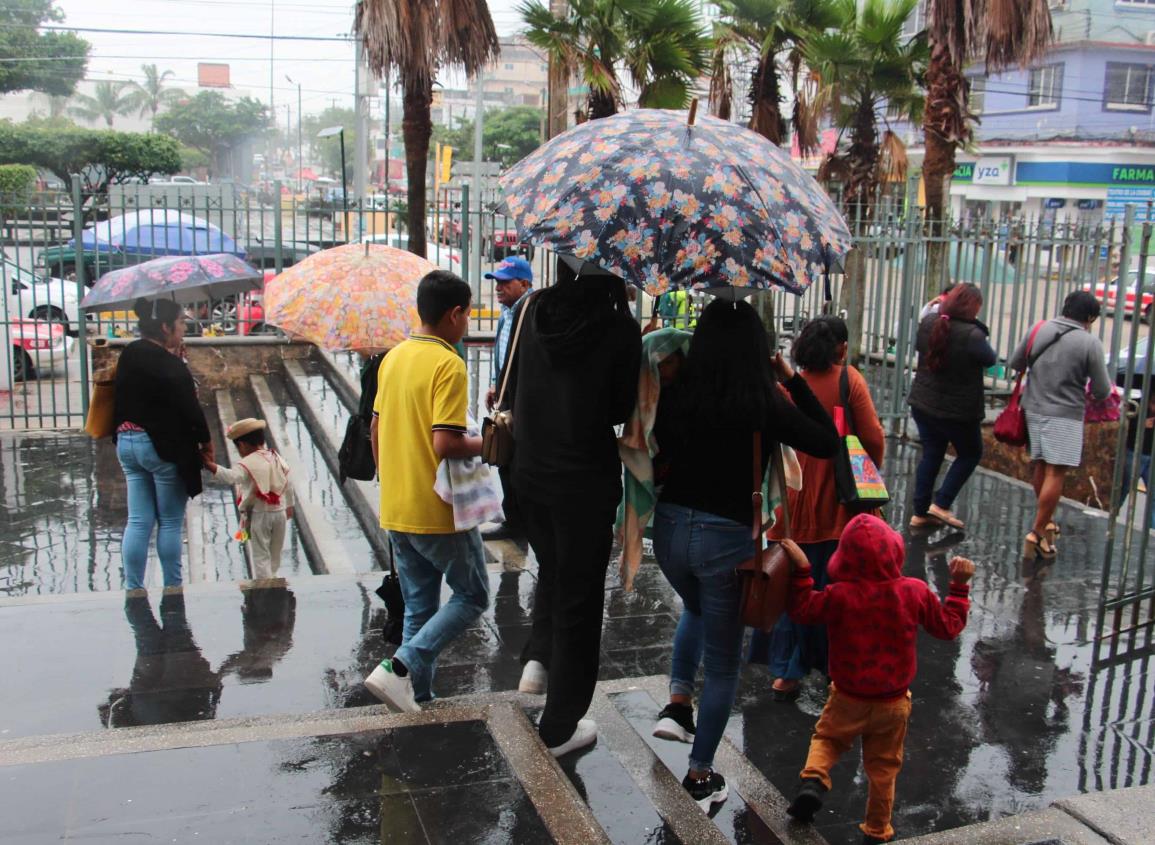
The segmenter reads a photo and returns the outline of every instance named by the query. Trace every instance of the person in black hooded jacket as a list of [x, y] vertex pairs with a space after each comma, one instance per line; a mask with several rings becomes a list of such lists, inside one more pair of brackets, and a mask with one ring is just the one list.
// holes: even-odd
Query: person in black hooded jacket
[[596, 724], [583, 718], [591, 701], [598, 674], [605, 577], [611, 551], [614, 518], [621, 495], [621, 468], [614, 427], [625, 422], [635, 405], [641, 354], [640, 328], [630, 314], [623, 280], [605, 273], [579, 275], [560, 261], [557, 284], [532, 296], [522, 309], [523, 324], [507, 391], [512, 394], [515, 445], [511, 473], [526, 532], [539, 564], [531, 637], [522, 656], [527, 665], [521, 688], [548, 694], [538, 733], [556, 757], [596, 741]]

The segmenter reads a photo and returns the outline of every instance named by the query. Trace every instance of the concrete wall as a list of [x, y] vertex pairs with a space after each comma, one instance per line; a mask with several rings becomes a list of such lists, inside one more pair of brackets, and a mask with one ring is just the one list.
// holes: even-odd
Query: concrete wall
[[[257, 374], [282, 373], [284, 360], [299, 360], [308, 358], [315, 348], [312, 344], [288, 342], [277, 338], [216, 338], [212, 339], [190, 338], [186, 343], [189, 367], [197, 383], [202, 400], [210, 400], [212, 391], [232, 388], [249, 389], [249, 375]], [[130, 341], [126, 339], [92, 346], [92, 372], [98, 374], [107, 369], [117, 360], [122, 349]]]

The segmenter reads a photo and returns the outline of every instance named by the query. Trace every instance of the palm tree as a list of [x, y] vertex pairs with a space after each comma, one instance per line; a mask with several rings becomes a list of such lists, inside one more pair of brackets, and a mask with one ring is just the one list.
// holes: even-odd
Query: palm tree
[[[973, 138], [974, 116], [968, 108], [970, 82], [962, 71], [970, 60], [983, 61], [986, 74], [997, 73], [1014, 65], [1027, 66], [1044, 56], [1053, 34], [1049, 0], [929, 0], [927, 14], [927, 30], [930, 46], [930, 61], [926, 77], [927, 93], [923, 124], [926, 149], [923, 170], [926, 199], [926, 212], [932, 235], [941, 234], [944, 229], [946, 197], [945, 180], [954, 172], [956, 152]], [[945, 251], [941, 251], [941, 262], [928, 261], [930, 273], [940, 276], [945, 264]]]
[[74, 95], [75, 105], [69, 108], [70, 113], [89, 122], [95, 122], [103, 120], [109, 129], [113, 126], [115, 117], [127, 114], [132, 108], [128, 101], [128, 97], [123, 93], [128, 83], [113, 81], [96, 82], [93, 95], [78, 93]]
[[557, 18], [541, 0], [527, 0], [517, 9], [527, 27], [526, 39], [548, 53], [552, 61], [560, 64], [571, 75], [578, 75], [588, 87], [586, 118], [599, 119], [615, 114], [623, 99], [619, 67], [626, 69], [639, 92], [638, 105], [649, 108], [684, 108], [690, 98], [690, 89], [708, 66], [710, 43], [693, 0], [571, 0], [567, 16]]
[[[715, 28], [715, 49], [712, 76], [712, 107], [719, 116], [728, 110], [733, 88], [725, 81], [729, 76], [728, 61], [734, 52], [753, 52], [757, 57], [751, 76], [749, 96], [752, 109], [750, 128], [777, 144], [783, 145], [788, 136], [788, 121], [782, 111], [781, 84], [782, 60], [789, 67], [792, 87], [796, 93], [804, 88], [802, 54], [806, 40], [813, 33], [821, 32], [837, 24], [835, 4], [829, 0], [717, 0], [721, 17]], [[809, 98], [795, 94], [793, 123], [804, 153], [816, 146], [816, 123]]]
[[389, 67], [396, 70], [403, 93], [403, 113], [402, 128], [405, 147], [408, 184], [408, 214], [409, 250], [424, 257], [426, 253], [426, 180], [432, 124], [430, 114], [435, 76], [441, 65], [462, 65], [469, 75], [476, 75], [499, 54], [499, 44], [497, 34], [485, 0], [358, 0], [354, 23], [371, 70], [380, 78]]
[[144, 82], [134, 81], [128, 84], [130, 89], [126, 97], [130, 108], [138, 109], [140, 117], [149, 114], [153, 122], [161, 107], [173, 103], [185, 95], [181, 89], [167, 87], [164, 82], [175, 73], [170, 70], [160, 71], [156, 64], [145, 64], [140, 67], [144, 74]]
[[905, 155], [897, 136], [889, 131], [880, 145], [878, 123], [893, 118], [916, 122], [921, 116], [922, 102], [920, 84], [928, 54], [925, 37], [904, 38], [904, 23], [917, 6], [916, 0], [835, 0], [836, 27], [810, 37], [805, 49], [805, 59], [819, 80], [822, 99], [828, 102], [834, 124], [849, 135], [849, 147], [843, 152], [833, 154], [824, 165], [822, 175], [837, 175], [845, 186], [844, 203], [848, 210], [855, 207], [868, 217], [876, 190], [885, 175], [882, 166], [905, 167]]

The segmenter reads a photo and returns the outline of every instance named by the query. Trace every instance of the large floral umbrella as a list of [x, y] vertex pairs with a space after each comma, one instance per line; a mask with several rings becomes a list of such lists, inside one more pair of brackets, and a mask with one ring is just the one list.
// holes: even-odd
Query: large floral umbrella
[[677, 287], [781, 287], [798, 294], [838, 265], [851, 246], [851, 236], [836, 207], [820, 186], [778, 147], [750, 130], [709, 116], [689, 126], [685, 112], [636, 109], [579, 125], [544, 145], [504, 174], [500, 184], [522, 240], [593, 262], [656, 295]]
[[181, 304], [221, 299], [261, 287], [263, 272], [232, 254], [223, 253], [210, 255], [164, 257], [105, 273], [87, 294], [81, 304], [86, 309], [112, 310], [129, 306], [139, 298], [169, 298]]
[[401, 342], [420, 324], [415, 302], [417, 285], [422, 277], [437, 268], [426, 260], [407, 251], [383, 245], [366, 243], [346, 245], [317, 252], [267, 282], [263, 303], [266, 322], [330, 350], [389, 348]]

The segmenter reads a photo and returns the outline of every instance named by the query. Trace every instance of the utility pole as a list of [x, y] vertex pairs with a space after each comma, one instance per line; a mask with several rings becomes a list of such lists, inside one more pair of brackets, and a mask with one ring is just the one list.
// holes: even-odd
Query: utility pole
[[[365, 65], [364, 54], [361, 41], [358, 37], [355, 47], [356, 64], [355, 69], [355, 133], [354, 190], [359, 202], [364, 203], [367, 189], [368, 144], [368, 126], [367, 113], [368, 99], [365, 93], [369, 86], [370, 73]], [[363, 217], [358, 215], [358, 229], [362, 224]]]
[[[482, 170], [484, 119], [484, 89], [485, 69], [481, 68], [477, 74], [476, 85], [474, 140], [473, 184], [472, 189], [476, 196], [477, 216], [472, 238], [474, 269], [473, 278], [477, 286], [474, 292], [475, 301], [480, 301], [482, 248], [483, 232], [483, 207]], [[468, 220], [468, 209], [463, 209], [466, 215]]]
[[297, 185], [297, 189], [299, 193], [303, 192], [303, 178], [301, 174], [303, 166], [303, 127], [302, 122], [303, 118], [302, 103], [302, 87], [300, 83], [294, 82], [290, 76], [286, 75], [285, 78], [291, 85], [296, 85], [298, 92], [297, 158], [296, 156], [297, 177], [296, 181]]
[[[568, 97], [569, 75], [551, 55], [549, 63], [548, 90], [548, 138], [556, 137], [568, 128]], [[564, 18], [568, 15], [569, 9], [568, 0], [549, 0], [549, 8], [555, 17]]]

